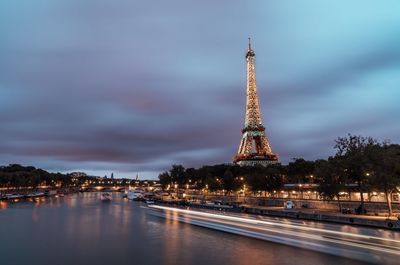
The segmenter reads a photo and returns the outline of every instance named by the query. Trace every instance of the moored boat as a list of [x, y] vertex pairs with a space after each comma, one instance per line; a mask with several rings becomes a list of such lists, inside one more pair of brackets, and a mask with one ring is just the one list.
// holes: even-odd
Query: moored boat
[[45, 196], [45, 193], [43, 192], [31, 192], [33, 193], [29, 193], [24, 196], [27, 198], [33, 198]]
[[6, 194], [4, 198], [8, 200], [20, 199], [24, 198], [24, 195], [20, 194]]
[[106, 202], [108, 202], [112, 200], [112, 198], [111, 193], [105, 192], [103, 193], [102, 193], [100, 197], [101, 201]]
[[156, 202], [152, 199], [147, 199], [145, 200], [146, 204], [153, 204]]
[[44, 195], [47, 197], [56, 196], [57, 195], [57, 191], [55, 190], [45, 190]]
[[144, 199], [143, 190], [138, 188], [136, 188], [132, 190], [128, 190], [127, 195], [128, 200], [140, 201]]

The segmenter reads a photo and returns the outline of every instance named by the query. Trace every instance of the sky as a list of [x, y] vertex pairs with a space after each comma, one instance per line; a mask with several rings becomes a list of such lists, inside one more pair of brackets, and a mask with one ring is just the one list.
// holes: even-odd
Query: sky
[[245, 54], [249, 35], [256, 55], [256, 74], [262, 117], [273, 150], [284, 164], [295, 158], [318, 159], [334, 154], [334, 140], [349, 133], [400, 143], [400, 26], [400, 1], [320, 1], [316, 0], [248, 1], [220, 1], [48, 0], [1, 0], [0, 5], [0, 165], [15, 163], [39, 167], [54, 172], [84, 171], [92, 175], [127, 177], [155, 178], [175, 163], [190, 167], [231, 162], [240, 142], [244, 118], [246, 74]]

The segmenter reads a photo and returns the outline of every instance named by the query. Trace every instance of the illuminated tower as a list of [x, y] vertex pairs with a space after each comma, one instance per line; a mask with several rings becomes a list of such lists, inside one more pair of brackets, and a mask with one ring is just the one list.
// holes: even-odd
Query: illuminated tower
[[235, 163], [242, 166], [248, 166], [261, 165], [266, 166], [269, 164], [278, 162], [278, 157], [273, 153], [266, 135], [265, 132], [265, 128], [262, 122], [259, 105], [259, 101], [257, 91], [254, 60], [255, 58], [255, 54], [251, 47], [250, 38], [249, 39], [249, 46], [246, 54], [247, 68], [246, 100], [245, 125], [242, 131], [242, 137], [237, 154], [234, 158]]

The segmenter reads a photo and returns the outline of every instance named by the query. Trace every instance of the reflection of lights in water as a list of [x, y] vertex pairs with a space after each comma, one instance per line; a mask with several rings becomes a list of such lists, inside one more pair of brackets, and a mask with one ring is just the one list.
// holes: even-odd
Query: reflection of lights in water
[[34, 201], [35, 206], [38, 206], [44, 203], [46, 200], [44, 197], [36, 197], [38, 198], [33, 198], [33, 203]]
[[7, 202], [1, 201], [0, 202], [0, 209], [4, 209], [7, 208], [8, 204]]
[[354, 233], [343, 232], [337, 231], [335, 227], [322, 229], [303, 226], [296, 222], [291, 222], [290, 224], [280, 223], [276, 220], [271, 222], [264, 220], [260, 220], [240, 217], [239, 215], [226, 215], [167, 207], [156, 205], [150, 205], [147, 207], [157, 209], [155, 212], [163, 212], [165, 217], [167, 212], [172, 211], [178, 213], [177, 221], [227, 232], [244, 236], [251, 237], [282, 244], [304, 248], [319, 252], [327, 253], [349, 258], [372, 262], [381, 264], [392, 263], [400, 257], [400, 250], [400, 240], [394, 240], [393, 236], [387, 237], [382, 236], [378, 237], [368, 235], [360, 229]]
[[40, 217], [37, 209], [34, 208], [32, 214], [32, 221], [37, 222], [38, 222], [40, 218], [38, 217]]
[[176, 225], [180, 222], [177, 221], [177, 217], [179, 216], [179, 213], [175, 211], [168, 211], [164, 213], [166, 216], [166, 218], [167, 224], [171, 224]]
[[156, 205], [149, 205], [148, 208], [153, 208], [165, 210], [178, 213], [182, 213], [190, 215], [196, 215], [200, 216], [213, 218], [218, 219], [223, 219], [233, 221], [246, 223], [258, 225], [259, 224], [278, 226], [286, 228], [295, 228], [301, 230], [312, 232], [321, 232], [353, 237], [365, 239], [372, 239], [400, 243], [400, 240], [394, 240], [385, 238], [359, 234], [338, 231], [311, 227], [301, 226], [298, 224], [282, 223], [260, 220], [246, 218], [235, 216], [231, 216], [204, 212], [182, 209], [168, 207]]

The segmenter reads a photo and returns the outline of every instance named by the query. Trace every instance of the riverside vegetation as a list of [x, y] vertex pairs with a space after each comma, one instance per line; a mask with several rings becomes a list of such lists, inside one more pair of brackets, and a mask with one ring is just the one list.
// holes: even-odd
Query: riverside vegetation
[[361, 199], [359, 211], [363, 213], [365, 208], [363, 193], [378, 190], [385, 193], [389, 216], [393, 214], [392, 207], [392, 193], [400, 191], [400, 145], [391, 143], [387, 141], [380, 142], [372, 138], [349, 134], [345, 137], [340, 137], [335, 140], [335, 146], [336, 154], [326, 159], [311, 161], [300, 158], [295, 159], [286, 166], [279, 163], [273, 164], [266, 167], [259, 166], [251, 167], [242, 167], [230, 164], [225, 164], [209, 166], [204, 166], [198, 169], [192, 168], [185, 169], [182, 165], [173, 165], [171, 169], [160, 174], [159, 179], [162, 186], [174, 185], [178, 188], [184, 188], [188, 185], [197, 189], [206, 189], [210, 191], [222, 191], [226, 195], [240, 190], [245, 183], [248, 191], [254, 192], [263, 191], [271, 192], [281, 189], [285, 183], [309, 183], [318, 184], [317, 190], [322, 197], [328, 200], [338, 200], [339, 211], [341, 209], [339, 192], [347, 189], [348, 184], [356, 184]]

